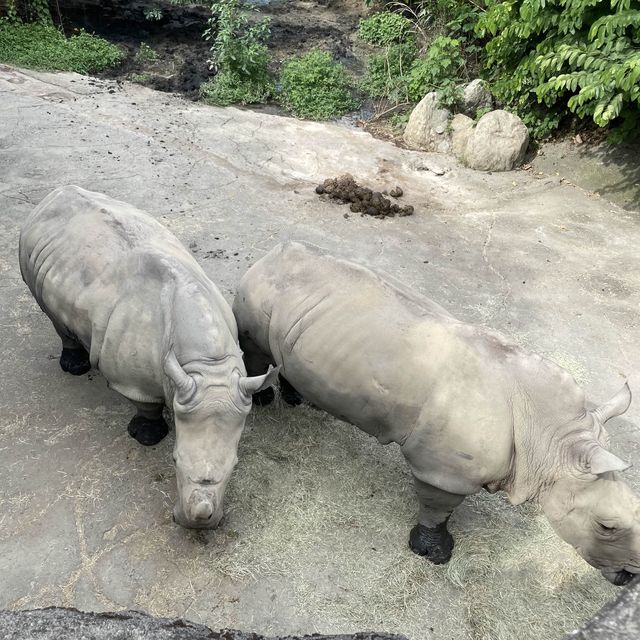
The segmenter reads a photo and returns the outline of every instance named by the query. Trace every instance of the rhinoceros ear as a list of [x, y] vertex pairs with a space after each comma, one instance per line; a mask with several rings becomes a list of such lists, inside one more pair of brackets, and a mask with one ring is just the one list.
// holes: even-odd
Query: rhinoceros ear
[[630, 464], [622, 460], [612, 453], [599, 446], [594, 450], [589, 462], [589, 471], [593, 474], [598, 475], [609, 472], [619, 471], [623, 471], [630, 467]]
[[603, 423], [612, 418], [621, 415], [629, 408], [632, 398], [631, 392], [628, 383], [625, 383], [624, 387], [612, 398], [593, 411], [600, 420]]
[[271, 386], [276, 382], [278, 374], [280, 370], [280, 366], [274, 368], [274, 367], [270, 365], [267, 373], [261, 376], [245, 377], [240, 378], [239, 384], [240, 390], [246, 397], [251, 398], [252, 395]]
[[181, 366], [172, 347], [170, 348], [164, 359], [163, 370], [173, 383], [176, 391], [176, 399], [182, 404], [187, 403], [194, 395], [196, 388], [196, 384], [193, 378], [186, 373]]

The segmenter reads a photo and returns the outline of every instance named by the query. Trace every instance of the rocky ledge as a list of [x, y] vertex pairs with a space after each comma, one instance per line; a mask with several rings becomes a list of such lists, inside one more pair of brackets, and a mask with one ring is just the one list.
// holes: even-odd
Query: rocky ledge
[[[157, 640], [263, 640], [264, 636], [235, 630], [224, 630], [214, 631], [207, 627], [180, 619], [167, 619], [150, 616], [139, 612], [129, 611], [102, 613], [86, 613], [70, 608], [51, 607], [26, 611], [0, 611], [0, 640], [93, 640], [136, 640], [142, 638]], [[354, 634], [329, 636], [320, 635], [283, 637], [282, 640], [301, 640], [305, 638], [316, 640], [407, 640], [402, 636], [371, 632], [363, 632]]]

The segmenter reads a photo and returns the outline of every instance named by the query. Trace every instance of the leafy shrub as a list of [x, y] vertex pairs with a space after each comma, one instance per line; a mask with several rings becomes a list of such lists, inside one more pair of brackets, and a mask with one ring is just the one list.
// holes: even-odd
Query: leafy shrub
[[[473, 31], [480, 9], [461, 0], [437, 0], [428, 2], [394, 2], [390, 5], [412, 17], [411, 21], [398, 13], [378, 13], [361, 22], [359, 34], [366, 41], [384, 45], [384, 52], [370, 56], [367, 62], [367, 72], [362, 83], [363, 90], [371, 97], [384, 98], [397, 104], [402, 101], [417, 102], [429, 91], [439, 91], [441, 105], [453, 107], [459, 98], [458, 84], [468, 76], [465, 57], [476, 56], [481, 48], [477, 43], [477, 37]], [[459, 34], [459, 38], [442, 35], [434, 38], [428, 34], [429, 22], [437, 19], [446, 31]], [[422, 45], [423, 55], [417, 57], [416, 33]], [[442, 23], [448, 21], [446, 28]]]
[[152, 63], [158, 60], [159, 56], [157, 52], [152, 48], [144, 42], [141, 42], [138, 50], [135, 56], [135, 62], [138, 64], [143, 64]]
[[391, 45], [385, 48], [383, 53], [369, 56], [367, 63], [367, 71], [361, 85], [364, 91], [373, 98], [385, 98], [393, 102], [407, 101], [407, 76], [416, 57], [416, 48], [413, 39], [404, 43]]
[[483, 11], [479, 5], [467, 2], [455, 3], [455, 12], [446, 24], [446, 35], [459, 41], [461, 52], [465, 60], [467, 68], [473, 76], [477, 76], [479, 72], [479, 65], [481, 56], [484, 51], [485, 42], [476, 32], [476, 26], [480, 16]]
[[411, 33], [412, 27], [412, 22], [399, 13], [389, 12], [380, 12], [361, 20], [359, 26], [358, 35], [365, 41], [371, 44], [385, 46], [398, 43], [408, 37], [414, 38]]
[[212, 16], [209, 21], [209, 26], [204, 35], [207, 40], [212, 41], [211, 51], [212, 55], [211, 65], [217, 72], [216, 76], [201, 87], [201, 95], [205, 100], [219, 105], [259, 103], [268, 100], [274, 91], [274, 84], [268, 69], [269, 56], [266, 42], [270, 36], [270, 22], [267, 17], [251, 25], [247, 16], [239, 9], [239, 0], [219, 0], [211, 6]]
[[123, 52], [116, 46], [100, 38], [82, 31], [78, 34], [68, 38], [50, 22], [23, 23], [19, 21], [0, 19], [0, 61], [20, 66], [44, 70], [54, 70], [73, 71], [84, 74], [96, 72], [119, 64], [123, 58]]
[[231, 72], [220, 72], [214, 78], [201, 85], [200, 90], [201, 97], [205, 102], [221, 106], [227, 106], [233, 104], [259, 104], [268, 101], [274, 93], [274, 85], [271, 77], [267, 74], [263, 77], [256, 77], [250, 78], [242, 77]]
[[36, 22], [47, 23], [51, 22], [51, 17], [48, 0], [7, 0], [3, 3], [0, 3], [0, 17], [5, 17], [12, 21]]
[[457, 83], [465, 73], [465, 62], [460, 49], [460, 41], [446, 36], [439, 36], [433, 40], [425, 55], [415, 60], [408, 75], [407, 83], [408, 95], [411, 101], [418, 101], [423, 98], [426, 93], [436, 90], [440, 92], [440, 102], [445, 106], [453, 106], [459, 98]]
[[281, 102], [298, 117], [316, 119], [327, 119], [342, 115], [356, 108], [358, 104], [354, 97], [344, 68], [341, 64], [334, 62], [328, 53], [315, 50], [302, 55], [290, 58], [283, 66], [280, 79], [281, 87]]
[[150, 6], [152, 7], [145, 8], [143, 14], [147, 21], [160, 21], [163, 17], [163, 12], [161, 7], [157, 6]]
[[591, 118], [599, 127], [607, 126], [619, 118], [623, 121], [623, 132], [630, 132], [637, 122], [640, 104], [640, 5], [637, 0], [515, 0], [507, 0], [491, 6], [478, 22], [478, 34], [491, 36], [486, 48], [486, 66], [494, 75], [493, 87], [498, 98], [515, 108], [537, 137], [543, 136], [557, 127], [562, 117], [571, 111], [582, 118]]

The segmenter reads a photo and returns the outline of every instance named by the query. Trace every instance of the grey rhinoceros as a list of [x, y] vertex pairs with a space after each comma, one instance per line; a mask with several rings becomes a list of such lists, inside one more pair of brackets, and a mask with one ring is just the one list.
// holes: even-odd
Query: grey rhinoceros
[[[268, 364], [280, 365], [284, 398], [291, 403], [298, 402], [297, 391], [317, 406], [373, 435], [382, 443], [398, 443], [413, 473], [420, 505], [418, 524], [410, 531], [410, 549], [438, 564], [450, 560], [454, 542], [447, 529], [447, 519], [466, 496], [485, 489], [491, 492], [503, 490], [514, 505], [530, 500], [539, 503], [557, 533], [614, 584], [623, 584], [640, 571], [640, 501], [616, 473], [630, 466], [608, 451], [604, 422], [626, 411], [632, 398], [627, 385], [614, 398], [593, 411], [586, 408], [584, 393], [568, 372], [544, 358], [525, 351], [494, 331], [458, 321], [437, 303], [361, 266], [324, 254], [312, 246], [290, 243], [276, 246], [243, 276], [233, 307], [249, 374], [264, 371]], [[263, 405], [273, 397], [270, 388], [261, 397]]]
[[178, 492], [173, 518], [184, 527], [215, 528], [222, 518], [224, 490], [237, 460], [237, 447], [254, 394], [275, 380], [275, 370], [256, 377], [247, 377], [237, 338], [237, 328], [231, 309], [213, 283], [182, 244], [153, 218], [128, 204], [73, 186], [64, 186], [50, 193], [29, 216], [21, 230], [19, 254], [22, 277], [62, 340], [61, 369], [77, 376], [98, 367], [112, 388], [131, 401], [138, 411], [127, 429], [142, 445], [156, 445], [169, 431], [161, 413], [165, 405], [173, 410], [176, 432], [174, 455]]

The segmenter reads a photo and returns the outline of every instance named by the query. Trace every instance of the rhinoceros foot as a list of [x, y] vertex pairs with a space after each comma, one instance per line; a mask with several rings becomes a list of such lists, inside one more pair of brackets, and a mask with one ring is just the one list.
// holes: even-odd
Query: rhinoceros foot
[[453, 538], [447, 529], [446, 521], [433, 528], [429, 528], [421, 524], [417, 524], [410, 532], [409, 545], [412, 551], [418, 555], [423, 556], [435, 564], [445, 564], [450, 560], [454, 544]]
[[283, 376], [279, 374], [280, 391], [282, 399], [288, 404], [292, 406], [297, 406], [303, 402], [303, 397]]
[[88, 352], [82, 347], [77, 348], [63, 348], [60, 358], [60, 366], [62, 370], [76, 376], [86, 374], [91, 368]]
[[135, 439], [141, 444], [145, 446], [152, 446], [159, 443], [168, 433], [168, 425], [162, 417], [155, 419], [151, 419], [137, 414], [129, 423], [128, 430], [129, 435]]
[[269, 405], [273, 401], [275, 397], [275, 393], [272, 387], [263, 390], [256, 393], [252, 395], [253, 403], [259, 406], [265, 406]]

